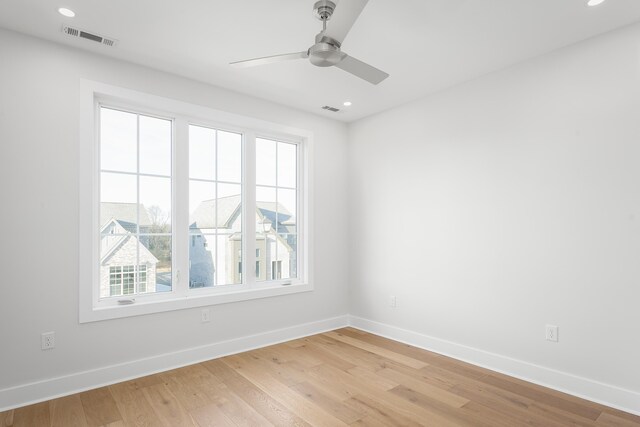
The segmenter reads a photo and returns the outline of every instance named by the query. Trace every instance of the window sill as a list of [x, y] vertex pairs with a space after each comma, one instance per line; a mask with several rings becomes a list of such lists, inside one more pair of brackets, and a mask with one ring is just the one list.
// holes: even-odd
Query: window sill
[[287, 285], [280, 284], [247, 289], [229, 290], [225, 292], [216, 292], [203, 294], [197, 291], [188, 296], [158, 301], [138, 301], [130, 305], [95, 307], [80, 311], [79, 322], [84, 323], [164, 312], [244, 301], [305, 292], [313, 291], [313, 285], [300, 283]]

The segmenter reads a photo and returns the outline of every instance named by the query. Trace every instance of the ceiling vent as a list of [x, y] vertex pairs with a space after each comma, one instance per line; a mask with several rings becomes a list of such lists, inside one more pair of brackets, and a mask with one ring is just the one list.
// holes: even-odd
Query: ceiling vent
[[332, 112], [336, 112], [341, 111], [337, 108], [326, 105], [322, 107], [322, 109], [327, 110]]
[[105, 37], [95, 34], [79, 29], [67, 26], [63, 26], [62, 32], [68, 35], [74, 37], [86, 39], [92, 41], [111, 47], [115, 47], [117, 43], [117, 40], [110, 38]]

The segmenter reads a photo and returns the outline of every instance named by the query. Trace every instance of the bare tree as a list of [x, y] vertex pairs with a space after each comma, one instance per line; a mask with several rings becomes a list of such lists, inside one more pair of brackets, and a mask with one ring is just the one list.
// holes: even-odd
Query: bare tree
[[164, 233], [169, 232], [169, 214], [165, 212], [157, 205], [153, 205], [147, 209], [151, 222], [151, 233]]
[[147, 209], [151, 221], [150, 232], [151, 234], [148, 241], [149, 249], [160, 262], [159, 267], [167, 267], [171, 265], [171, 242], [170, 237], [155, 235], [153, 234], [170, 233], [169, 214], [165, 212], [157, 205], [153, 205]]

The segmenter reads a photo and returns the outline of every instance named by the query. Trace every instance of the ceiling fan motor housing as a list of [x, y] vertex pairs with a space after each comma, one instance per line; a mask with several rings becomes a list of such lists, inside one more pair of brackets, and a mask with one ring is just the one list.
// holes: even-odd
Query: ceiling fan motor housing
[[316, 44], [315, 44], [309, 48], [308, 53], [309, 59], [312, 64], [321, 67], [329, 67], [338, 64], [347, 55], [340, 51], [340, 45], [336, 40], [324, 35], [324, 31], [316, 35]]
[[333, 66], [339, 63], [347, 55], [340, 51], [339, 47], [323, 42], [314, 44], [309, 50], [308, 53], [311, 64], [321, 67], [326, 67]]

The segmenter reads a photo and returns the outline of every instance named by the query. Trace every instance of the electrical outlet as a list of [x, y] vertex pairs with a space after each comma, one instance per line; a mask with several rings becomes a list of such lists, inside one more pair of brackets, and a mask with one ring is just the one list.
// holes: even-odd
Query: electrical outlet
[[206, 308], [201, 310], [201, 322], [204, 323], [210, 322], [211, 319], [210, 314], [210, 309], [208, 308]]
[[396, 296], [391, 295], [389, 301], [389, 306], [392, 308], [396, 308], [397, 306], [397, 300]]
[[55, 332], [47, 332], [41, 334], [41, 349], [44, 350], [49, 350], [55, 348]]
[[558, 342], [558, 326], [552, 325], [546, 325], [546, 339], [547, 341]]

